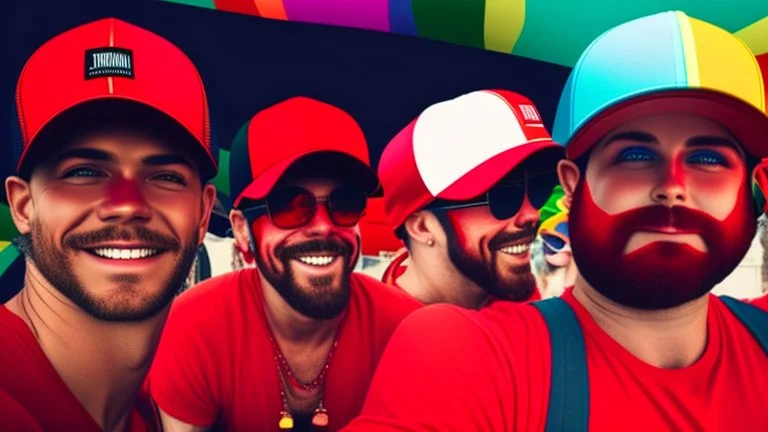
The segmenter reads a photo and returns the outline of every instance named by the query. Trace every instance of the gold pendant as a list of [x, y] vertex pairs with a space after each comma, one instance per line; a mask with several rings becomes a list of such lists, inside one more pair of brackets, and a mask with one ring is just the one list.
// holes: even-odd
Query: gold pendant
[[294, 426], [294, 422], [293, 418], [290, 413], [286, 411], [282, 411], [280, 420], [278, 425], [280, 430], [292, 430]]
[[324, 408], [320, 407], [316, 409], [312, 418], [312, 425], [319, 427], [324, 427], [328, 426], [329, 422], [329, 418], [327, 412]]

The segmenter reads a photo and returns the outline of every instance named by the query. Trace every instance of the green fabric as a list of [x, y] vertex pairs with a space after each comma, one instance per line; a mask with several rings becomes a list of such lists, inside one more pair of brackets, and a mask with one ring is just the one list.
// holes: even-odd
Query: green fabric
[[207, 8], [212, 9], [216, 9], [215, 2], [214, 0], [165, 0], [163, 1], [177, 3], [188, 5]]
[[557, 205], [557, 201], [561, 199], [565, 195], [562, 186], [558, 185], [553, 189], [552, 195], [548, 199], [544, 205], [540, 210], [540, 220], [542, 223], [553, 216], [562, 212]]
[[218, 191], [228, 196], [230, 195], [230, 184], [229, 180], [230, 164], [230, 155], [229, 151], [223, 149], [219, 149], [219, 170], [217, 176], [212, 180], [212, 184], [216, 187]]
[[18, 232], [12, 219], [9, 208], [5, 203], [0, 204], [0, 240], [11, 241], [18, 233]]
[[485, 0], [412, 0], [412, 9], [419, 36], [440, 41], [478, 48], [485, 48], [484, 24], [485, 18]]
[[0, 277], [20, 256], [19, 252], [15, 246], [11, 245], [4, 248], [0, 251]]

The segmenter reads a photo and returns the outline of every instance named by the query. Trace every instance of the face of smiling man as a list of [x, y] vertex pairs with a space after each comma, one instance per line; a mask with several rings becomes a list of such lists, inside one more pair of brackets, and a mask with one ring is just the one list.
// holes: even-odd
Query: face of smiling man
[[639, 118], [625, 123], [606, 136], [591, 153], [586, 175], [579, 179], [574, 193], [570, 219], [573, 254], [581, 274], [596, 290], [609, 299], [626, 306], [641, 309], [661, 309], [674, 307], [703, 296], [731, 272], [745, 255], [755, 234], [755, 217], [747, 182], [748, 174], [744, 154], [733, 137], [718, 124], [697, 116], [676, 114]]
[[79, 308], [98, 319], [108, 321], [137, 321], [152, 317], [169, 304], [187, 275], [207, 226], [208, 215], [216, 194], [212, 185], [202, 185], [195, 160], [160, 138], [129, 128], [103, 128], [98, 131], [82, 135], [56, 152], [33, 169], [29, 184], [17, 178], [9, 179], [7, 186], [17, 222], [23, 235], [21, 243], [33, 265], [51, 286]]

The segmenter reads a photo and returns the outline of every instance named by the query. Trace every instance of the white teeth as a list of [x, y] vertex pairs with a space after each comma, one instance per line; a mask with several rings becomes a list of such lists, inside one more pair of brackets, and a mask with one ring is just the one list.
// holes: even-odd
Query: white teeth
[[155, 255], [160, 252], [156, 249], [141, 248], [135, 249], [102, 248], [92, 250], [93, 253], [104, 258], [120, 260], [135, 259], [144, 258]]
[[530, 246], [531, 245], [525, 244], [519, 244], [521, 245], [516, 245], [504, 247], [499, 249], [500, 252], [507, 254], [512, 254], [512, 255], [525, 253], [525, 252], [529, 250]]
[[316, 266], [324, 266], [328, 265], [335, 260], [335, 256], [298, 256], [298, 260], [306, 264]]

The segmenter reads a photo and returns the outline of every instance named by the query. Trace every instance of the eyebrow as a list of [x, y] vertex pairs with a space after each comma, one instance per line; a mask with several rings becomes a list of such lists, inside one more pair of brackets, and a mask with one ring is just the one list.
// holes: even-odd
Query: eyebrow
[[[79, 148], [65, 151], [56, 158], [59, 163], [68, 159], [82, 159], [106, 162], [116, 162], [115, 156], [105, 151], [91, 148]], [[191, 169], [195, 169], [191, 162], [185, 158], [174, 154], [160, 154], [146, 157], [142, 161], [143, 165], [154, 166], [177, 165], [183, 165]]]
[[[742, 153], [740, 147], [732, 140], [726, 137], [716, 136], [705, 135], [689, 138], [686, 142], [686, 147], [705, 147], [709, 146], [730, 148], [738, 153]], [[612, 136], [602, 147], [607, 148], [611, 143], [622, 140], [653, 144], [658, 144], [657, 138], [653, 135], [645, 132], [635, 131], [627, 131]]]

